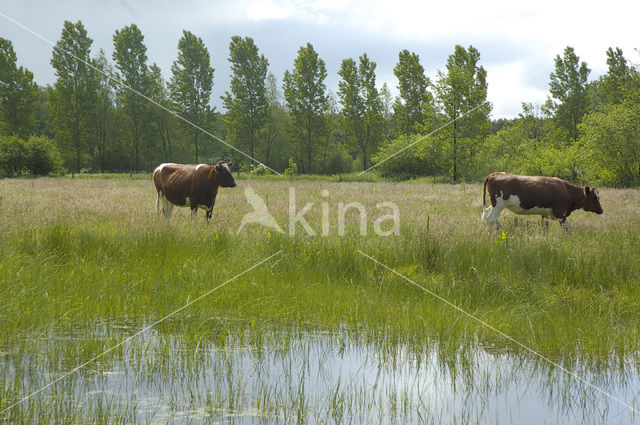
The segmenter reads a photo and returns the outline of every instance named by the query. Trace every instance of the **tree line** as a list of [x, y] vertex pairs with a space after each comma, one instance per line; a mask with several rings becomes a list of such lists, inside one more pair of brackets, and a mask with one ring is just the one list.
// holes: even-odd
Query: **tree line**
[[640, 77], [637, 65], [630, 65], [619, 48], [607, 49], [608, 74], [588, 82], [590, 70], [570, 46], [555, 58], [555, 68], [549, 77], [549, 98], [542, 106], [524, 103], [518, 118], [491, 120], [492, 105], [487, 101], [487, 72], [481, 64], [481, 54], [474, 46], [456, 46], [433, 81], [426, 76], [417, 53], [401, 50], [394, 70], [398, 94], [394, 99], [388, 86], [376, 84], [376, 63], [366, 55], [343, 59], [338, 73], [340, 80], [335, 94], [326, 88], [327, 67], [310, 42], [300, 47], [292, 67], [285, 72], [281, 84], [269, 70], [269, 62], [250, 37], [232, 36], [229, 46], [230, 86], [222, 97], [224, 113], [210, 106], [215, 73], [208, 50], [201, 38], [186, 30], [178, 41], [178, 54], [172, 65], [168, 82], [159, 67], [149, 61], [143, 35], [135, 23], [114, 32], [112, 58], [108, 58], [103, 50], [91, 57], [92, 41], [82, 22], [65, 21], [50, 60], [57, 80], [44, 88], [35, 83], [31, 71], [19, 66], [11, 41], [0, 38], [0, 175], [10, 176], [82, 171], [151, 171], [159, 162], [215, 162], [224, 158], [253, 173], [292, 170], [302, 173], [336, 174], [370, 169], [386, 177], [401, 179], [428, 176], [449, 180], [475, 180], [492, 171], [500, 170], [526, 174], [554, 175], [576, 181], [587, 180], [626, 185], [640, 184]]

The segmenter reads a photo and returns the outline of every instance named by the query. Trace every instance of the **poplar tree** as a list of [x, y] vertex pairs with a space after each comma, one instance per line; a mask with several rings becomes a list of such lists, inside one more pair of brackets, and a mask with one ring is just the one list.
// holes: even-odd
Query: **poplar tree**
[[178, 43], [178, 57], [173, 63], [171, 68], [172, 74], [169, 85], [172, 101], [177, 104], [183, 117], [194, 125], [185, 124], [186, 131], [191, 132], [194, 148], [195, 162], [199, 163], [199, 138], [201, 131], [196, 127], [202, 127], [206, 122], [212, 111], [209, 105], [213, 84], [213, 76], [214, 70], [211, 66], [210, 55], [201, 38], [184, 29], [183, 34]]
[[259, 51], [252, 38], [248, 37], [242, 38], [238, 36], [232, 36], [229, 48], [229, 61], [231, 65], [231, 73], [230, 92], [226, 92], [221, 98], [227, 111], [224, 120], [227, 125], [228, 138], [231, 143], [242, 149], [247, 149], [251, 158], [256, 158], [258, 144], [257, 133], [265, 124], [267, 120], [268, 104], [266, 93], [266, 82], [268, 67], [268, 61]]
[[17, 66], [17, 57], [10, 41], [0, 37], [0, 134], [15, 134], [22, 138], [26, 138], [34, 132], [36, 127], [35, 111], [38, 100], [39, 92], [37, 85], [33, 80], [33, 75], [28, 69]]
[[347, 139], [350, 145], [359, 151], [362, 159], [363, 171], [369, 167], [369, 159], [380, 141], [384, 125], [382, 117], [383, 106], [377, 89], [375, 85], [375, 62], [370, 61], [365, 53], [359, 59], [358, 67], [353, 59], [345, 59], [338, 74], [342, 77], [338, 93], [342, 107], [341, 115], [344, 127], [347, 132]]
[[292, 129], [294, 140], [298, 143], [302, 156], [305, 160], [301, 163], [303, 172], [309, 173], [313, 172], [313, 153], [317, 144], [326, 133], [325, 116], [329, 108], [328, 98], [324, 81], [327, 75], [325, 63], [314, 49], [310, 42], [306, 46], [300, 47], [292, 71], [285, 70], [283, 85], [285, 101], [292, 118]]
[[50, 93], [49, 104], [54, 121], [54, 131], [58, 144], [64, 147], [66, 151], [72, 151], [72, 158], [73, 168], [77, 173], [81, 170], [83, 154], [87, 152], [88, 148], [87, 142], [92, 139], [89, 129], [98, 86], [96, 71], [91, 66], [90, 50], [93, 40], [87, 36], [87, 32], [81, 21], [74, 23], [65, 20], [60, 38], [53, 49], [51, 63], [54, 69], [57, 79]]
[[577, 127], [587, 110], [588, 103], [587, 100], [586, 88], [587, 80], [590, 70], [585, 62], [580, 62], [579, 58], [572, 47], [567, 46], [564, 51], [563, 57], [557, 55], [555, 59], [555, 71], [550, 74], [550, 82], [549, 84], [551, 96], [548, 103], [549, 108], [555, 116], [556, 121], [560, 127], [567, 131], [570, 138], [575, 140], [578, 135], [578, 131]]
[[398, 85], [399, 95], [393, 107], [395, 120], [397, 124], [396, 129], [401, 134], [409, 134], [416, 133], [430, 113], [433, 111], [433, 96], [429, 90], [431, 86], [431, 82], [425, 75], [423, 66], [420, 63], [418, 55], [405, 49], [400, 52], [398, 62], [394, 69], [394, 73], [398, 80]]
[[454, 53], [447, 58], [446, 72], [439, 71], [436, 87], [437, 98], [444, 123], [451, 123], [442, 133], [450, 135], [451, 149], [452, 177], [454, 181], [458, 179], [459, 175], [458, 169], [461, 155], [460, 141], [467, 142], [468, 153], [471, 159], [474, 155], [474, 139], [481, 137], [489, 133], [491, 123], [488, 117], [492, 106], [486, 101], [487, 93], [486, 70], [478, 64], [480, 57], [479, 51], [472, 46], [467, 49], [459, 45], [455, 45]]
[[144, 37], [139, 29], [134, 23], [116, 31], [113, 38], [114, 44], [113, 58], [122, 84], [118, 84], [118, 99], [129, 122], [127, 126], [133, 151], [133, 169], [139, 172], [143, 148], [150, 142], [146, 137], [145, 130], [148, 114], [149, 102], [139, 94], [147, 95], [149, 91], [149, 68], [147, 64], [147, 49], [144, 43]]

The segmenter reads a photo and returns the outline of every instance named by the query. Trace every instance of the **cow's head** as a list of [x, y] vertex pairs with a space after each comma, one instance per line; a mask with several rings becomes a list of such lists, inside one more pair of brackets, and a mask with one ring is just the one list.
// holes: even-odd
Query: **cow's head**
[[585, 198], [583, 208], [586, 211], [594, 212], [597, 214], [602, 214], [603, 212], [600, 202], [599, 196], [597, 190], [588, 186], [584, 187], [584, 192]]
[[222, 187], [236, 187], [237, 185], [231, 173], [232, 162], [226, 162], [222, 161], [215, 165], [209, 177], [214, 179], [214, 183]]

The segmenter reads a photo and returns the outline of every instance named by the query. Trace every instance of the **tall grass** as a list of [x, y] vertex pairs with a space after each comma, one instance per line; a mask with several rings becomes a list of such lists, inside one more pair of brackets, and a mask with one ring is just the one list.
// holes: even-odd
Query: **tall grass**
[[[26, 180], [0, 180], [0, 352], [9, 353], [18, 369], [3, 369], [6, 395], [0, 397], [0, 409], [29, 389], [29, 382], [15, 381], [34, 366], [33, 350], [45, 352], [49, 370], [64, 370], [92, 358], [144, 325], [167, 315], [268, 256], [283, 250], [275, 259], [238, 278], [157, 326], [159, 334], [181, 339], [189, 350], [200, 350], [208, 344], [223, 345], [230, 337], [246, 334], [254, 343], [273, 330], [346, 332], [350, 339], [391, 354], [398, 345], [412, 347], [419, 352], [436, 340], [445, 362], [463, 358], [465, 351], [479, 345], [491, 351], [525, 354], [521, 348], [363, 256], [358, 249], [538, 352], [565, 365], [581, 364], [601, 370], [622, 367], [638, 353], [640, 278], [638, 271], [640, 244], [640, 191], [628, 189], [602, 189], [603, 216], [578, 211], [570, 217], [571, 232], [565, 232], [555, 223], [543, 230], [538, 220], [502, 213], [503, 233], [487, 232], [481, 220], [481, 186], [422, 183], [346, 182], [275, 179], [241, 180], [238, 189], [220, 189], [212, 223], [205, 224], [203, 214], [191, 221], [188, 209], [176, 209], [170, 222], [156, 215], [154, 188], [149, 178], [73, 179], [42, 178]], [[242, 186], [251, 186], [264, 200], [285, 234], [251, 223], [237, 234], [243, 215], [251, 211]], [[381, 237], [373, 233], [373, 221], [387, 212], [376, 207], [380, 201], [392, 201], [400, 207], [400, 235]], [[348, 213], [346, 235], [337, 234], [337, 202], [362, 202], [368, 214], [368, 235], [360, 236], [356, 212]], [[317, 235], [311, 237], [299, 225], [293, 237], [289, 233], [289, 187], [295, 187], [297, 212], [309, 201], [315, 204], [305, 216]], [[60, 346], [47, 336], [76, 335], [80, 332], [82, 344]], [[321, 237], [322, 203], [329, 205], [330, 235]], [[339, 418], [344, 399], [336, 387], [332, 414]], [[105, 338], [104, 332], [91, 330], [123, 325], [125, 331]], [[306, 399], [300, 398], [290, 407], [304, 415]], [[122, 357], [125, 347], [102, 359], [105, 364]], [[176, 366], [170, 355], [152, 357], [167, 360], [166, 374]], [[124, 422], [136, 415], [120, 411]], [[222, 403], [211, 399], [211, 407]]]

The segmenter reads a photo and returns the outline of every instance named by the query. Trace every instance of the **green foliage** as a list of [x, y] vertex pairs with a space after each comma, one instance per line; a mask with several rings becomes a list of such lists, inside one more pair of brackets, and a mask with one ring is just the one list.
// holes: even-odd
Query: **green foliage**
[[39, 175], [47, 175], [52, 173], [59, 174], [64, 171], [62, 158], [56, 146], [52, 140], [42, 136], [32, 136], [26, 142], [22, 139], [14, 135], [15, 136], [0, 136], [0, 175], [11, 177], [18, 177], [26, 174]]
[[242, 38], [238, 36], [233, 36], [229, 48], [229, 61], [231, 65], [231, 73], [230, 91], [221, 97], [227, 110], [224, 119], [228, 133], [229, 142], [241, 149], [246, 150], [252, 158], [256, 158], [259, 141], [257, 135], [258, 131], [265, 126], [268, 116], [268, 102], [266, 90], [266, 81], [269, 62], [259, 51], [252, 38], [248, 37]]
[[36, 123], [35, 112], [39, 94], [37, 85], [33, 82], [33, 75], [27, 68], [17, 67], [17, 57], [10, 41], [0, 37], [0, 134], [15, 134], [22, 138], [27, 137], [34, 132]]
[[454, 181], [459, 177], [460, 173], [458, 169], [459, 163], [469, 163], [469, 159], [473, 159], [476, 152], [476, 144], [489, 133], [491, 125], [489, 118], [491, 106], [487, 101], [487, 93], [486, 70], [478, 64], [480, 57], [479, 51], [472, 46], [467, 49], [457, 44], [453, 54], [448, 57], [446, 67], [446, 72], [439, 71], [436, 86], [437, 98], [441, 114], [440, 125], [450, 124], [440, 132], [449, 135], [451, 170], [451, 176]]
[[31, 136], [26, 143], [26, 151], [27, 155], [25, 164], [27, 169], [31, 174], [42, 176], [52, 174], [61, 174], [64, 170], [64, 163], [61, 155], [53, 141], [47, 137], [41, 136]]
[[362, 163], [362, 170], [369, 169], [369, 158], [376, 148], [382, 137], [383, 125], [382, 117], [383, 105], [375, 85], [375, 62], [370, 61], [365, 53], [359, 59], [359, 64], [357, 67], [353, 59], [344, 59], [338, 74], [343, 78], [339, 83], [339, 89], [338, 93], [342, 107], [340, 114], [345, 131], [345, 137], [349, 145], [355, 150], [359, 151]]
[[[178, 42], [178, 57], [173, 63], [171, 69], [172, 75], [169, 86], [170, 90], [170, 96], [173, 102], [179, 105], [182, 116], [197, 127], [202, 127], [210, 114], [209, 103], [213, 85], [213, 69], [210, 64], [210, 55], [201, 38], [186, 30], [183, 30], [183, 35]], [[199, 163], [199, 142], [200, 130], [185, 122], [185, 130], [192, 135], [194, 150], [195, 162]]]
[[286, 176], [292, 176], [298, 174], [298, 167], [292, 157], [288, 161], [288, 167], [284, 170], [283, 174]]
[[0, 136], [0, 172], [6, 176], [13, 177], [22, 175], [26, 171], [27, 155], [27, 147], [23, 140], [14, 135], [12, 136]]
[[394, 103], [393, 107], [396, 124], [396, 129], [399, 134], [411, 134], [417, 132], [419, 127], [434, 114], [434, 101], [433, 96], [429, 91], [431, 84], [430, 80], [425, 76], [423, 67], [419, 61], [419, 55], [412, 53], [407, 50], [402, 50], [399, 54], [398, 62], [394, 69], [394, 74], [398, 80], [398, 84], [399, 96]]
[[582, 118], [587, 111], [588, 100], [586, 94], [586, 86], [587, 80], [590, 70], [585, 62], [580, 62], [579, 58], [572, 47], [566, 46], [562, 59], [558, 54], [555, 59], [555, 71], [550, 76], [549, 90], [552, 98], [548, 100], [549, 107], [554, 114], [559, 126], [567, 131], [569, 137], [574, 140], [578, 137], [578, 132], [577, 126], [581, 122]]
[[302, 171], [306, 173], [313, 173], [313, 156], [319, 142], [326, 134], [325, 118], [329, 107], [328, 98], [324, 81], [327, 75], [325, 63], [319, 56], [311, 44], [307, 42], [307, 46], [300, 47], [292, 71], [286, 70], [284, 76], [283, 87], [287, 108], [292, 117], [292, 125], [291, 129], [294, 141], [299, 147], [300, 157], [305, 159], [301, 163]]
[[267, 109], [266, 120], [263, 127], [258, 130], [257, 135], [257, 140], [259, 140], [259, 148], [260, 156], [269, 167], [280, 170], [286, 167], [288, 156], [292, 148], [287, 132], [287, 127], [289, 120], [289, 116], [283, 105], [283, 95], [279, 87], [275, 76], [270, 72], [266, 79], [265, 93], [267, 105]]
[[432, 156], [429, 161], [425, 160], [427, 145], [431, 146], [431, 141], [423, 140], [423, 135], [413, 135], [401, 136], [382, 146], [372, 158], [373, 163], [378, 164], [375, 169], [378, 174], [384, 177], [396, 179], [406, 179], [436, 174], [436, 168]]
[[270, 170], [263, 164], [253, 164], [253, 163], [249, 165], [249, 173], [253, 175], [265, 175], [272, 174]]
[[581, 135], [580, 140], [589, 151], [592, 173], [605, 183], [610, 184], [635, 185], [640, 184], [640, 110], [637, 105], [618, 104], [620, 105], [609, 105], [603, 112], [593, 112], [587, 115], [580, 126]]
[[92, 121], [91, 113], [95, 105], [98, 88], [98, 78], [95, 71], [90, 66], [91, 62], [90, 53], [93, 40], [87, 36], [87, 31], [81, 21], [74, 23], [65, 20], [60, 39], [56, 44], [52, 53], [51, 64], [56, 72], [57, 79], [50, 93], [50, 110], [54, 120], [56, 142], [63, 148], [69, 165], [73, 164], [73, 169], [78, 173], [83, 165], [83, 158], [88, 149], [88, 143]]
[[125, 135], [129, 143], [129, 166], [136, 171], [141, 170], [142, 157], [144, 153], [151, 150], [150, 145], [152, 141], [148, 132], [148, 113], [150, 105], [147, 100], [142, 98], [138, 93], [148, 93], [150, 80], [144, 36], [134, 23], [115, 32], [113, 37], [114, 45], [113, 58], [116, 67], [119, 72], [119, 78], [122, 83], [117, 86], [118, 101], [121, 105], [123, 114], [127, 121], [124, 127]]

